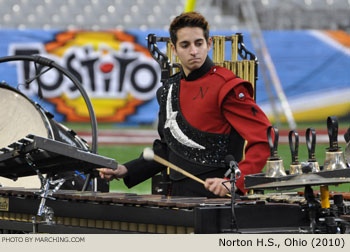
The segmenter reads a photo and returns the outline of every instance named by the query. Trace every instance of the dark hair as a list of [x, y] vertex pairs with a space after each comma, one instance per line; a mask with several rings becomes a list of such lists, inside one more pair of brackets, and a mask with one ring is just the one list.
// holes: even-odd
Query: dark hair
[[208, 42], [209, 36], [209, 25], [205, 18], [200, 14], [196, 12], [186, 12], [174, 18], [174, 19], [170, 25], [169, 29], [170, 37], [172, 42], [176, 47], [177, 37], [177, 31], [182, 28], [187, 27], [197, 27], [202, 28], [203, 32], [203, 34], [207, 42]]

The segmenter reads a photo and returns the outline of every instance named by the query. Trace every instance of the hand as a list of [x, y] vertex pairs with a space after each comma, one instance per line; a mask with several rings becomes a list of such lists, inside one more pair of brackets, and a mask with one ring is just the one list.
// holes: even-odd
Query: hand
[[[225, 184], [225, 186], [222, 183], [228, 180], [221, 178], [209, 178], [205, 180], [205, 188], [214, 194], [219, 196], [222, 197], [231, 192], [231, 183], [227, 182]], [[225, 187], [226, 186], [227, 186], [227, 188]]]
[[125, 177], [128, 171], [126, 167], [124, 165], [118, 164], [117, 169], [115, 170], [108, 168], [100, 168], [99, 170], [99, 174], [101, 178], [106, 180], [109, 181], [115, 179], [119, 180], [119, 178], [121, 178]]

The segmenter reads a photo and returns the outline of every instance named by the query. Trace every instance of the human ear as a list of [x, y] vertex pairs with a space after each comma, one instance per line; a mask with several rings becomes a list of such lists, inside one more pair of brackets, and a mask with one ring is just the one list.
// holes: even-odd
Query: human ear
[[208, 51], [209, 51], [212, 45], [212, 37], [210, 37], [209, 36], [207, 45], [208, 47]]
[[174, 55], [177, 56], [176, 49], [176, 48], [172, 42], [171, 44], [171, 50], [172, 50]]

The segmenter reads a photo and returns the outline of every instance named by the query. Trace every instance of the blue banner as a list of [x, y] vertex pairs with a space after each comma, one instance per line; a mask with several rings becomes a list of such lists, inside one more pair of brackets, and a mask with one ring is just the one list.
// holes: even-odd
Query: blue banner
[[[152, 30], [142, 31], [138, 30], [78, 31], [44, 30], [0, 30], [0, 35], [3, 39], [0, 43], [0, 57], [12, 55], [30, 55], [37, 54], [51, 59], [67, 69], [80, 81], [91, 99], [98, 121], [126, 124], [151, 124], [157, 119], [158, 107], [155, 96], [156, 91], [160, 85], [160, 69], [157, 62], [153, 60], [148, 51], [146, 37], [150, 32], [160, 36], [168, 36], [168, 31]], [[263, 35], [290, 105], [297, 121], [324, 120], [328, 115], [347, 116], [350, 110], [350, 71], [350, 36], [340, 31], [264, 31]], [[78, 122], [89, 121], [88, 111], [78, 91], [69, 80], [57, 71], [51, 70], [44, 74], [27, 86], [25, 80], [34, 76], [38, 68], [42, 72], [45, 68], [19, 61], [0, 64], [0, 81], [4, 81], [39, 103], [47, 110], [52, 113], [57, 121]], [[271, 106], [263, 80], [260, 76], [257, 85], [257, 102], [272, 119]], [[254, 53], [249, 33], [243, 31], [245, 46]], [[42, 86], [44, 100], [37, 98], [38, 82]], [[220, 31], [210, 35], [231, 35], [239, 31]], [[160, 43], [160, 49], [165, 51], [165, 43]]]

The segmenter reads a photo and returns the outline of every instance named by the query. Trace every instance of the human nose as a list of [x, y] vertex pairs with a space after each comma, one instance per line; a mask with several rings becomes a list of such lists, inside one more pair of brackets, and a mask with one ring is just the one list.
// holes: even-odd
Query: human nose
[[190, 54], [192, 55], [196, 55], [198, 51], [197, 47], [195, 45], [191, 45], [190, 50]]

